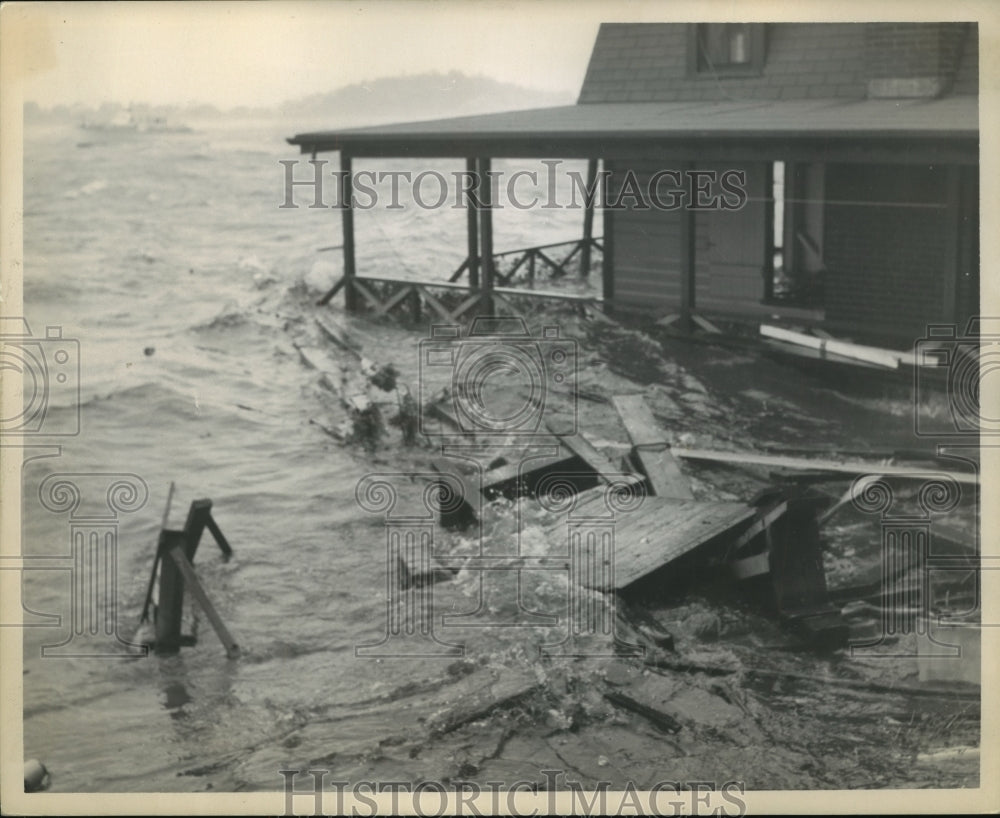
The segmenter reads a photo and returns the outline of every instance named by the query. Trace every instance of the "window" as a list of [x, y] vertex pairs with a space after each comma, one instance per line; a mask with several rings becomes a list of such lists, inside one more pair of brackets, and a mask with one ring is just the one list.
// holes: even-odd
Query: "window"
[[745, 23], [714, 23], [710, 24], [693, 24], [689, 26], [688, 65], [690, 75], [729, 76], [760, 73], [763, 64], [764, 50], [764, 25]]

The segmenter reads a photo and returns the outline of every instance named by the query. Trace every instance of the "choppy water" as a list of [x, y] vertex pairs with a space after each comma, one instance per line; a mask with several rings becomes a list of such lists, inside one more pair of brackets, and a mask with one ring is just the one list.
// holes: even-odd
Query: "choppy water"
[[[36, 337], [55, 324], [80, 345], [80, 435], [61, 439], [61, 454], [25, 465], [23, 535], [25, 556], [59, 556], [71, 553], [68, 518], [41, 507], [37, 487], [49, 473], [123, 472], [138, 475], [149, 487], [148, 503], [120, 519], [118, 568], [120, 619], [126, 632], [137, 623], [169, 483], [176, 480], [175, 518], [197, 497], [214, 498], [215, 516], [236, 552], [233, 561], [224, 564], [207, 536], [196, 562], [214, 600], [245, 652], [241, 660], [229, 663], [204, 620], [199, 644], [174, 657], [121, 660], [40, 657], [40, 646], [63, 641], [71, 622], [69, 570], [24, 570], [23, 603], [34, 612], [62, 615], [61, 626], [25, 629], [24, 756], [42, 758], [53, 773], [53, 791], [158, 791], [204, 789], [205, 780], [179, 773], [273, 744], [315, 707], [355, 701], [440, 673], [440, 665], [397, 667], [353, 661], [354, 644], [377, 641], [382, 629], [384, 536], [378, 522], [361, 514], [353, 500], [354, 485], [371, 466], [308, 423], [336, 409], [295, 355], [288, 331], [339, 272], [339, 253], [317, 253], [319, 246], [341, 244], [337, 211], [281, 208], [283, 171], [277, 161], [298, 156], [283, 138], [309, 123], [203, 123], [194, 133], [121, 136], [82, 131], [74, 126], [30, 126], [25, 137], [24, 198], [25, 314]], [[464, 257], [464, 213], [407, 210], [358, 215], [358, 268], [395, 276], [432, 272], [445, 278]], [[497, 229], [496, 250], [570, 238], [579, 233], [579, 212], [508, 213]], [[269, 789], [281, 786], [276, 763], [261, 763], [227, 785]], [[48, 428], [68, 424], [78, 407], [71, 387], [53, 395]], [[86, 501], [104, 502], [99, 478], [80, 478]], [[301, 747], [305, 759], [329, 750]], [[430, 166], [460, 170], [458, 162]]]
[[[409, 780], [471, 770], [488, 758], [496, 764], [481, 775], [563, 762], [572, 747], [603, 777], [597, 745], [618, 747], [623, 776], [638, 775], [665, 746], [623, 727], [584, 672], [539, 666], [536, 646], [554, 641], [550, 627], [478, 629], [466, 641], [471, 662], [434, 659], [358, 660], [354, 647], [379, 641], [385, 630], [385, 527], [355, 503], [355, 485], [372, 470], [425, 469], [427, 453], [383, 450], [373, 459], [328, 437], [312, 420], [333, 428], [344, 417], [337, 400], [303, 364], [294, 344], [313, 330], [314, 301], [340, 274], [339, 253], [318, 250], [342, 242], [335, 210], [282, 208], [284, 171], [278, 160], [297, 158], [283, 137], [324, 124], [263, 122], [199, 123], [193, 133], [116, 137], [67, 126], [29, 127], [25, 142], [24, 189], [25, 313], [36, 337], [53, 325], [80, 343], [80, 387], [54, 388], [46, 429], [70, 429], [79, 410], [80, 435], [42, 439], [62, 449], [40, 449], [24, 469], [23, 536], [27, 569], [23, 571], [24, 631], [24, 752], [49, 766], [53, 792], [275, 790], [282, 786], [281, 767], [329, 765], [345, 780]], [[41, 648], [63, 642], [74, 624], [69, 512], [43, 508], [39, 487], [53, 473], [72, 473], [83, 494], [79, 514], [107, 508], [108, 473], [134, 473], [149, 489], [144, 506], [119, 516], [117, 573], [120, 629], [127, 638], [137, 626], [169, 484], [177, 484], [170, 527], [180, 527], [190, 500], [207, 496], [236, 556], [226, 564], [206, 535], [195, 566], [244, 654], [230, 662], [205, 620], [198, 619], [199, 643], [175, 656], [132, 659], [42, 658]], [[670, 433], [691, 442], [813, 444], [818, 440], [846, 447], [913, 445], [910, 396], [849, 397], [789, 375], [787, 368], [730, 351], [675, 344], [667, 364], [647, 351], [652, 341], [615, 333], [581, 370], [581, 386], [616, 386], [628, 392], [655, 381], [650, 396], [684, 404]], [[787, 761], [760, 758], [755, 744], [737, 759], [716, 752], [714, 732], [689, 747], [690, 776], [756, 774], [761, 789], [924, 781], [886, 756], [888, 726], [866, 717], [864, 755], [859, 757], [852, 724], [839, 723], [853, 738], [822, 745], [822, 772], [810, 771], [790, 748]], [[384, 276], [449, 275], [465, 257], [464, 211], [410, 207], [357, 214], [358, 270]], [[540, 736], [510, 740], [504, 725], [476, 722], [457, 742], [426, 743], [427, 723], [419, 722], [483, 676], [472, 669], [544, 676], [554, 707], [541, 715]], [[496, 251], [579, 236], [580, 210], [507, 209], [496, 219]], [[819, 678], [833, 665], [761, 646], [780, 643], [776, 624], [748, 619], [738, 601], [724, 615], [741, 626], [719, 651], [738, 650]], [[369, 355], [398, 364], [413, 383], [417, 340], [412, 332], [351, 322], [334, 303], [336, 318], [366, 335]], [[859, 583], [855, 546], [878, 572], [878, 527], [871, 523], [851, 535], [830, 534], [838, 582]], [[843, 701], [825, 692], [816, 720], [783, 722], [776, 743], [817, 751]], [[527, 572], [518, 593], [528, 610], [550, 612], [568, 598], [563, 572]], [[473, 611], [479, 602], [477, 577], [465, 572], [435, 588], [435, 607], [455, 615]], [[516, 525], [511, 508], [496, 504], [485, 522], [485, 538], [510, 542]], [[613, 449], [620, 430], [608, 407], [590, 410], [599, 421], [590, 432]], [[715, 472], [729, 499], [755, 493], [755, 478]], [[503, 587], [483, 605], [500, 618], [515, 613], [515, 588]], [[877, 664], [869, 675], [884, 683], [915, 678], [915, 667]], [[541, 516], [525, 520], [521, 541], [544, 547]], [[463, 163], [438, 161], [417, 166], [383, 163], [387, 169], [458, 171]], [[559, 695], [596, 722], [576, 733]], [[720, 496], [703, 469], [697, 491]], [[975, 722], [954, 741], [978, 741]], [[455, 553], [470, 553], [474, 542], [451, 541]], [[947, 739], [919, 737], [918, 750]]]

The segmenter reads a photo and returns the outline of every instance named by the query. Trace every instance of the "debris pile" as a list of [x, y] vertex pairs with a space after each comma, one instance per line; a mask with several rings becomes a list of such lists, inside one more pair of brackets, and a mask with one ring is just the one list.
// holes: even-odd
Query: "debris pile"
[[[570, 388], [549, 394], [532, 436], [469, 429], [469, 394], [449, 381], [420, 383], [419, 401], [400, 381], [395, 366], [372, 364], [336, 325], [318, 323], [322, 336], [350, 354], [351, 372], [313, 345], [298, 348], [350, 415], [337, 437], [357, 441], [369, 452], [389, 441], [388, 426], [410, 447], [414, 494], [436, 485], [439, 495], [458, 499], [438, 507], [439, 538], [428, 556], [412, 550], [398, 554], [402, 593], [480, 592], [485, 574], [544, 577], [537, 587], [569, 588], [569, 623], [536, 623], [538, 654], [487, 656], [455, 664], [463, 669], [417, 735], [399, 736], [396, 753], [440, 761], [443, 778], [499, 774], [514, 759], [538, 759], [541, 770], [554, 755], [591, 783], [610, 777], [650, 784], [659, 779], [637, 773], [644, 759], [669, 753], [680, 779], [687, 759], [691, 777], [757, 768], [762, 745], [773, 750], [759, 784], [772, 789], [911, 781], [914, 759], [973, 759], [978, 737], [978, 652], [966, 645], [962, 661], [929, 663], [928, 613], [955, 615], [976, 605], [976, 477], [950, 463], [912, 452], [844, 453], [733, 449], [719, 421], [728, 415], [723, 402], [674, 362], [664, 361], [648, 337], [603, 323], [589, 335], [615, 339], [627, 362], [607, 346], [581, 349], [577, 376]], [[959, 515], [935, 519], [935, 554], [928, 554], [912, 524], [928, 474], [965, 489]], [[498, 416], [513, 417], [533, 399], [529, 388], [514, 382], [494, 395]], [[976, 779], [971, 760], [941, 779], [967, 785]], [[924, 586], [930, 556], [950, 570]], [[927, 719], [946, 717], [949, 734], [929, 730]], [[882, 491], [898, 504], [891, 516], [876, 502]], [[532, 598], [517, 581], [512, 608]], [[464, 453], [450, 456], [441, 444], [461, 440]], [[950, 644], [979, 631], [955, 626]], [[483, 751], [482, 731], [496, 732], [491, 751]], [[450, 753], [432, 739], [448, 734]], [[602, 541], [601, 519], [614, 531]]]

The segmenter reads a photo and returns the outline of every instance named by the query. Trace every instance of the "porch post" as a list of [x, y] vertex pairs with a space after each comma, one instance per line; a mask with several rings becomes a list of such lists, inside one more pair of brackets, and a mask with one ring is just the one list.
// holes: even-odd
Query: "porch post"
[[[603, 308], [604, 312], [610, 314], [613, 310], [614, 286], [614, 230], [613, 211], [610, 207], [609, 194], [610, 185], [605, 184], [601, 190], [603, 209], [603, 244], [602, 267], [602, 288]], [[607, 182], [613, 169], [607, 159], [604, 159], [604, 169], [609, 173], [604, 177]]]
[[[581, 248], [580, 265], [581, 278], [588, 278], [590, 270], [591, 250], [593, 227], [595, 198], [585, 197], [585, 207], [583, 227], [583, 243]], [[593, 190], [596, 183], [598, 162], [597, 158], [588, 160], [587, 191]]]
[[491, 161], [489, 157], [482, 157], [478, 160], [480, 187], [480, 199], [483, 206], [479, 218], [482, 279], [483, 298], [481, 304], [485, 314], [490, 316], [494, 315], [492, 292], [494, 283], [493, 278], [494, 269], [493, 264], [492, 187], [492, 180], [489, 174], [491, 166]]
[[342, 217], [343, 273], [345, 288], [345, 309], [349, 312], [353, 312], [356, 308], [356, 293], [353, 286], [353, 280], [356, 274], [355, 259], [353, 205], [352, 158], [349, 154], [341, 152], [341, 168], [343, 180], [342, 189], [341, 213]]
[[943, 270], [942, 319], [946, 321], [958, 321], [957, 306], [957, 289], [960, 272], [959, 256], [960, 252], [960, 236], [962, 219], [961, 170], [960, 165], [949, 165], [946, 169], [946, 208], [944, 212], [945, 248]]
[[[479, 259], [478, 226], [478, 216], [473, 192], [471, 189], [465, 196], [467, 211], [468, 272], [470, 289], [474, 291], [479, 289], [480, 284], [479, 275], [480, 264]], [[466, 171], [474, 179], [478, 181], [477, 161], [474, 157], [466, 158]]]
[[[689, 202], [680, 209], [680, 246], [681, 306], [680, 317], [681, 327], [684, 332], [691, 332], [693, 328], [692, 316], [695, 309], [695, 275], [696, 265], [695, 242], [695, 213], [691, 206], [694, 202]], [[689, 178], [689, 173], [693, 168], [691, 161], [684, 163], [685, 178]]]

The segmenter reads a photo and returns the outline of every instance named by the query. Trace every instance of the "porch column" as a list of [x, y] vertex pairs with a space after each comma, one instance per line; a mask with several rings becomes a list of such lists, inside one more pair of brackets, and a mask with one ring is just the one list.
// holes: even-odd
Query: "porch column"
[[[594, 206], [596, 197], [592, 198], [585, 197], [585, 207], [583, 227], [583, 244], [581, 248], [580, 273], [582, 278], [588, 278], [590, 270], [592, 236], [593, 232]], [[588, 163], [587, 184], [586, 191], [593, 191], [596, 183], [598, 163], [598, 159], [590, 159]]]
[[489, 157], [481, 157], [478, 161], [478, 177], [480, 181], [480, 197], [482, 208], [479, 218], [479, 228], [481, 259], [483, 298], [481, 302], [481, 307], [485, 314], [491, 317], [494, 313], [494, 308], [492, 295], [494, 270], [493, 263], [492, 186], [492, 181], [490, 175], [491, 161]]
[[951, 165], [946, 168], [946, 197], [944, 214], [945, 246], [941, 319], [948, 322], [960, 320], [957, 311], [957, 295], [958, 277], [961, 273], [959, 259], [961, 251], [959, 237], [961, 232], [962, 212], [961, 179], [961, 169], [959, 165]]
[[606, 184], [602, 186], [603, 224], [602, 288], [603, 307], [604, 313], [611, 313], [613, 309], [614, 287], [614, 232], [613, 211], [609, 206], [608, 195], [610, 187], [607, 183], [613, 170], [609, 161], [604, 159], [605, 180]]
[[353, 205], [352, 156], [342, 152], [341, 157], [342, 185], [342, 199], [340, 204], [342, 218], [343, 272], [345, 288], [345, 309], [349, 312], [353, 312], [356, 308], [356, 293], [353, 286], [353, 280], [356, 274], [355, 259]]
[[[468, 271], [470, 288], [475, 291], [479, 289], [480, 283], [479, 276], [480, 262], [479, 258], [478, 223], [478, 215], [475, 203], [475, 193], [471, 190], [466, 193], [468, 256]], [[478, 180], [477, 161], [474, 157], [466, 158], [466, 169], [471, 178]]]
[[[691, 206], [694, 202], [690, 202], [680, 209], [680, 258], [681, 298], [680, 319], [681, 327], [684, 332], [691, 332], [693, 328], [692, 316], [695, 309], [695, 283], [696, 263], [695, 240], [695, 213]], [[687, 162], [683, 164], [684, 177], [688, 179], [693, 166], [692, 162]]]

